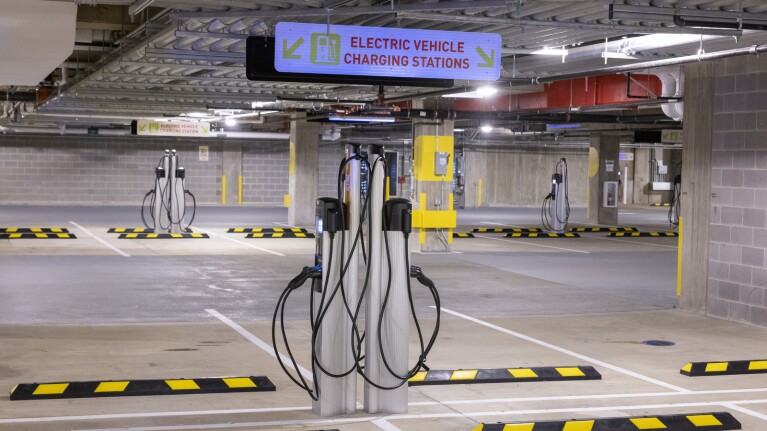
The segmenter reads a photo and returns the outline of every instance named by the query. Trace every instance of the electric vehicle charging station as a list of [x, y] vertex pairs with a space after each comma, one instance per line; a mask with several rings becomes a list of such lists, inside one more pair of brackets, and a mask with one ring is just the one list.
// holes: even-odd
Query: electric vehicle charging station
[[568, 176], [566, 159], [562, 157], [555, 167], [555, 173], [551, 175], [551, 191], [544, 199], [541, 211], [541, 217], [544, 228], [559, 233], [565, 233], [569, 219], [570, 209], [568, 191]]
[[[185, 188], [185, 168], [179, 166], [178, 156], [175, 149], [167, 149], [155, 169], [155, 184], [153, 189], [146, 193], [142, 202], [141, 215], [142, 221], [145, 227], [155, 233], [183, 233], [188, 232], [196, 212], [196, 200], [193, 194]], [[186, 195], [192, 198], [193, 210], [188, 223], [184, 226], [184, 221], [186, 217]], [[149, 200], [150, 224], [145, 217], [147, 199]]]
[[[436, 288], [417, 266], [410, 266], [409, 236], [412, 229], [412, 208], [409, 200], [398, 198], [385, 200], [385, 182], [386, 163], [382, 146], [370, 145], [367, 157], [363, 157], [359, 146], [349, 145], [339, 169], [338, 198], [322, 197], [316, 201], [316, 241], [315, 266], [307, 267], [289, 283], [278, 301], [273, 318], [272, 340], [276, 355], [282, 368], [295, 383], [309, 394], [313, 401], [313, 412], [321, 417], [356, 413], [357, 375], [364, 380], [364, 410], [369, 413], [402, 413], [407, 411], [408, 402], [407, 389], [408, 380], [425, 367], [425, 360], [435, 341], [439, 329], [440, 303]], [[294, 369], [298, 369], [282, 319], [289, 296], [310, 279], [312, 283], [310, 303], [312, 373], [311, 384], [304, 375], [291, 373], [281, 358], [277, 341], [278, 331]], [[430, 338], [425, 340], [416, 314], [410, 280], [413, 276], [430, 291], [436, 307], [436, 322]], [[408, 364], [410, 315], [414, 317], [421, 352], [413, 367]], [[361, 194], [361, 171], [364, 167], [368, 173], [367, 194]], [[365, 309], [365, 326], [363, 332], [358, 319], [364, 302]]]

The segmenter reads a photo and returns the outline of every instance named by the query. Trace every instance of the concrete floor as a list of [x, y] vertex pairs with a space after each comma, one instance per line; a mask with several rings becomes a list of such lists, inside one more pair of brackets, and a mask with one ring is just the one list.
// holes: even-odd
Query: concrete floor
[[[0, 430], [73, 430], [320, 429], [410, 431], [427, 429], [470, 430], [479, 422], [520, 421], [716, 411], [731, 411], [749, 431], [763, 428], [767, 419], [767, 375], [691, 378], [679, 375], [679, 368], [689, 361], [767, 359], [766, 329], [712, 319], [675, 309], [676, 238], [607, 239], [604, 234], [586, 234], [580, 239], [509, 240], [493, 234], [454, 241], [454, 253], [413, 254], [412, 259], [439, 287], [444, 311], [440, 338], [427, 363], [434, 369], [593, 365], [604, 375], [601, 381], [411, 387], [409, 414], [387, 416], [359, 414], [326, 420], [311, 414], [309, 398], [284, 375], [270, 353], [253, 344], [254, 337], [269, 342], [273, 305], [289, 279], [312, 261], [313, 239], [245, 239], [243, 234], [226, 234], [227, 227], [284, 226], [288, 215], [282, 208], [200, 207], [195, 228], [213, 234], [210, 240], [120, 240], [106, 228], [140, 226], [135, 207], [0, 207], [0, 226], [64, 226], [79, 236], [77, 240], [0, 240], [0, 387], [9, 391], [16, 383], [110, 379], [136, 379], [266, 374], [276, 384], [278, 392], [9, 402], [8, 396], [0, 396]], [[460, 227], [540, 226], [538, 209], [512, 208], [459, 211]], [[648, 230], [668, 230], [664, 208], [628, 207], [622, 210], [620, 223]], [[308, 345], [307, 295], [298, 296], [287, 318], [297, 347]], [[425, 290], [417, 289], [416, 302], [427, 329], [435, 323]], [[651, 339], [670, 340], [674, 347], [652, 347], [640, 342]], [[574, 208], [572, 225], [585, 226], [585, 212]], [[299, 347], [299, 364], [309, 365], [309, 349]]]

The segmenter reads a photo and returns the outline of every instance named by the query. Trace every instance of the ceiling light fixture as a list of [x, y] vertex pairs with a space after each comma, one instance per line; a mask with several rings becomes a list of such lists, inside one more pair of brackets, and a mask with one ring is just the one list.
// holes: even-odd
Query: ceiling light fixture
[[232, 127], [237, 125], [237, 123], [236, 119], [229, 117], [224, 120], [225, 125], [229, 127]]
[[492, 132], [493, 128], [491, 125], [482, 125], [480, 128], [481, 132], [485, 133], [489, 133]]
[[563, 47], [561, 49], [551, 48], [545, 47], [541, 49], [537, 50], [531, 52], [531, 54], [536, 55], [559, 56], [563, 57], [562, 58], [562, 62], [565, 63], [565, 59], [568, 54], [568, 50]]
[[328, 121], [341, 122], [366, 123], [394, 123], [396, 118], [390, 117], [367, 117], [355, 116], [357, 117], [349, 116], [332, 116], [328, 117]]
[[495, 88], [491, 86], [482, 86], [477, 89], [477, 93], [483, 98], [488, 97], [494, 95], [498, 92], [497, 88]]

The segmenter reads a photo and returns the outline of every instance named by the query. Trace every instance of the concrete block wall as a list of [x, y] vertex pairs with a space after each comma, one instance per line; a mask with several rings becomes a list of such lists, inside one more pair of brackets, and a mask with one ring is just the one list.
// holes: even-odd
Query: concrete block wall
[[[208, 139], [80, 136], [33, 135], [0, 135], [0, 204], [116, 204], [139, 205], [146, 192], [153, 187], [154, 170], [165, 149], [175, 148], [178, 152], [180, 163], [187, 171], [186, 186], [195, 196], [199, 204], [221, 204], [222, 140]], [[282, 206], [284, 194], [288, 193], [288, 142], [243, 140], [243, 204]], [[321, 146], [319, 195], [335, 195], [335, 182], [338, 164], [342, 156], [340, 144]], [[209, 146], [209, 161], [199, 161], [199, 146]]]
[[551, 191], [551, 176], [555, 171], [555, 167], [561, 158], [566, 158], [568, 166], [569, 194], [571, 206], [585, 206], [587, 202], [588, 168], [588, 148], [561, 148], [549, 147], [522, 149], [500, 148], [481, 149], [477, 148], [465, 149], [466, 191], [466, 208], [474, 207], [477, 201], [477, 182], [482, 177], [483, 191], [482, 206], [540, 206], [544, 197]]
[[712, 197], [709, 264], [708, 314], [732, 320], [767, 326], [767, 272], [765, 259], [767, 248], [767, 56], [743, 56], [725, 60], [718, 64], [715, 83], [712, 165]]
[[[140, 204], [144, 194], [154, 186], [154, 171], [165, 149], [174, 148], [178, 151], [180, 164], [187, 169], [186, 187], [195, 194], [199, 204], [213, 203], [220, 199], [221, 145], [217, 142], [208, 140], [195, 142], [186, 139], [85, 136], [15, 135], [0, 135], [0, 203], [53, 204]], [[211, 148], [208, 162], [199, 162], [198, 147], [204, 143]]]

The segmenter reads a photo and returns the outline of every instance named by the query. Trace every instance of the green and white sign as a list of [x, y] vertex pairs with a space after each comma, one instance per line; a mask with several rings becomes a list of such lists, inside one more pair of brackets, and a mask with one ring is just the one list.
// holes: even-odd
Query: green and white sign
[[496, 80], [500, 77], [502, 40], [499, 34], [351, 26], [279, 22], [276, 27], [275, 69], [280, 72], [367, 76], [477, 80]]

